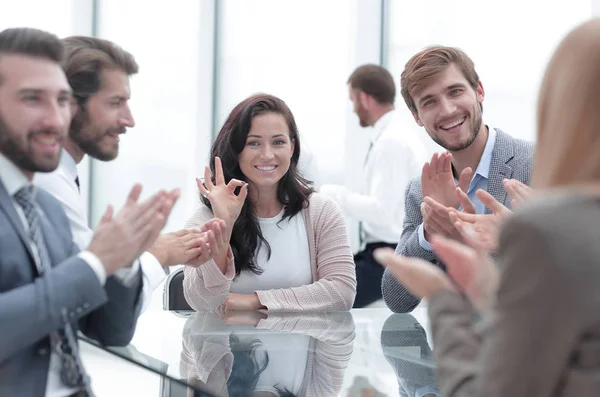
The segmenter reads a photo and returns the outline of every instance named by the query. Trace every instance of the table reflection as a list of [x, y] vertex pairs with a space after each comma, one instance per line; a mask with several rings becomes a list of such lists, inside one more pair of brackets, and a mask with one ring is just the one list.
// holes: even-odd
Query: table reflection
[[343, 384], [344, 374], [352, 355], [355, 336], [355, 328], [352, 315], [348, 312], [315, 314], [243, 312], [223, 313], [205, 312], [195, 314], [186, 321], [183, 331], [183, 342], [180, 364], [180, 376], [190, 384], [218, 396], [286, 397], [293, 396], [306, 396], [331, 397], [339, 395]]
[[425, 330], [421, 324], [410, 314], [393, 314], [384, 323], [381, 333], [381, 346], [386, 358], [394, 370], [398, 379], [400, 396], [421, 397], [427, 397], [442, 396], [436, 386], [433, 363], [434, 357], [428, 342]]

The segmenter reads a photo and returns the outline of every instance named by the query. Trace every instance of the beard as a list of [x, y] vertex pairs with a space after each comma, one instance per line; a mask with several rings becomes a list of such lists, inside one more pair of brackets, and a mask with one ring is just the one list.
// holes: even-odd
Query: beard
[[115, 159], [118, 155], [118, 142], [115, 142], [111, 150], [104, 149], [100, 146], [100, 142], [108, 135], [113, 134], [120, 134], [125, 133], [126, 127], [119, 127], [106, 130], [101, 133], [97, 133], [91, 125], [88, 115], [84, 110], [79, 110], [74, 117], [70, 126], [69, 135], [70, 139], [77, 145], [82, 152], [100, 161], [110, 161]]
[[[31, 172], [52, 172], [58, 167], [60, 159], [60, 150], [57, 155], [49, 156], [40, 156], [36, 158], [35, 153], [28, 151], [26, 147], [20, 146], [18, 141], [15, 137], [18, 135], [12, 130], [0, 114], [0, 152], [19, 168]], [[49, 129], [42, 129], [35, 131], [29, 131], [24, 142], [30, 142], [39, 134], [53, 134], [61, 136], [60, 132]], [[59, 144], [62, 144], [62, 139], [59, 139]]]
[[472, 121], [471, 126], [471, 131], [469, 135], [462, 141], [456, 144], [451, 144], [445, 141], [437, 134], [433, 134], [429, 131], [427, 131], [433, 140], [439, 145], [445, 149], [451, 152], [457, 152], [465, 149], [469, 147], [474, 141], [477, 137], [481, 129], [482, 121], [482, 113], [481, 108], [474, 112], [475, 117]]

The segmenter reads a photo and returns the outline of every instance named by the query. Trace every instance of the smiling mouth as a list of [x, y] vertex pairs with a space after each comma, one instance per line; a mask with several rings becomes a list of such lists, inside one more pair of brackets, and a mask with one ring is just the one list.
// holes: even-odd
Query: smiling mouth
[[440, 125], [440, 129], [447, 131], [450, 131], [454, 130], [462, 125], [466, 119], [466, 116], [464, 116], [451, 122], [446, 124]]
[[274, 165], [270, 166], [256, 166], [254, 167], [260, 171], [265, 172], [269, 172], [274, 170], [278, 167]]

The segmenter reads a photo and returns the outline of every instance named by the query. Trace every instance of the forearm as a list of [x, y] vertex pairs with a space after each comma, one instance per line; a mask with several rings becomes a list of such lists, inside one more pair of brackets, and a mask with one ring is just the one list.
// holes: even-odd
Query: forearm
[[231, 250], [229, 249], [227, 255], [227, 264], [225, 272], [220, 269], [214, 260], [210, 260], [206, 263], [198, 267], [192, 267], [186, 266], [184, 270], [184, 277], [183, 286], [185, 299], [192, 308], [197, 311], [206, 310], [212, 310], [224, 302], [230, 290], [232, 281], [235, 276], [235, 267]]
[[138, 317], [141, 311], [141, 294], [143, 282], [141, 272], [138, 271], [130, 286], [125, 286], [113, 276], [108, 278], [105, 286], [105, 290], [108, 297], [108, 302], [85, 318], [80, 323], [81, 331], [87, 336], [105, 345], [120, 346], [124, 346], [128, 344], [133, 337]]
[[33, 282], [0, 294], [0, 321], [3, 336], [0, 340], [0, 362], [8, 359], [11, 355], [45, 337], [51, 332], [60, 329], [68, 321], [74, 321], [87, 315], [93, 310], [102, 305], [107, 299], [106, 293], [92, 269], [81, 258], [73, 257], [48, 271], [41, 277], [36, 278]]

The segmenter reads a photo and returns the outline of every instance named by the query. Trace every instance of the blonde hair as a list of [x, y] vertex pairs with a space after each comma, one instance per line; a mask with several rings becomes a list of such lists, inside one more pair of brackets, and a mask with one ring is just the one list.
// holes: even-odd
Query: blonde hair
[[544, 188], [588, 185], [600, 182], [600, 19], [593, 19], [575, 28], [563, 40], [553, 55], [544, 75], [539, 95], [538, 110], [537, 145], [533, 178], [533, 187]]

